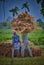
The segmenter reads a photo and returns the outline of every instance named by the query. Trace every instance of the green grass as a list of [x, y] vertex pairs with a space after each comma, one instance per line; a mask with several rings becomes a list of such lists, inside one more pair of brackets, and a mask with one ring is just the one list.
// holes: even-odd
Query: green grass
[[44, 31], [42, 30], [34, 30], [34, 31], [29, 33], [28, 35], [28, 39], [33, 42], [33, 43], [37, 45], [41, 44], [42, 45], [43, 44], [44, 46]]
[[[35, 30], [31, 32], [28, 34], [28, 39], [34, 43], [36, 45], [40, 44], [38, 45], [42, 44], [41, 45], [43, 44], [44, 46], [44, 31], [42, 30]], [[0, 29], [0, 42], [5, 42], [7, 40], [11, 40], [12, 36], [12, 31], [13, 30], [9, 29], [4, 30], [6, 29]], [[20, 35], [19, 33], [20, 37], [21, 39], [22, 37], [21, 33]]]
[[[10, 29], [0, 29], [0, 42], [4, 42], [8, 40], [11, 40], [12, 38], [12, 30]], [[21, 34], [19, 34], [20, 36], [21, 39]]]
[[11, 64], [12, 59], [11, 58], [1, 57], [0, 58], [0, 65], [44, 65], [44, 48], [42, 48], [42, 56], [38, 57], [25, 57], [23, 58], [19, 57], [15, 57], [13, 60], [13, 64]]
[[[34, 64], [39, 65], [44, 65], [44, 58], [37, 57], [39, 58], [35, 57], [31, 58], [27, 57], [28, 58], [14, 58], [13, 62], [14, 60], [14, 63], [12, 65], [36, 65]], [[11, 60], [10, 58], [1, 58], [0, 63], [0, 65], [11, 65]], [[3, 60], [2, 61], [2, 59], [3, 59]], [[3, 63], [2, 64], [2, 62], [3, 62]]]
[[4, 30], [6, 29], [1, 29], [0, 32], [0, 42], [5, 42], [3, 41], [10, 40], [12, 37], [12, 30], [10, 29]]

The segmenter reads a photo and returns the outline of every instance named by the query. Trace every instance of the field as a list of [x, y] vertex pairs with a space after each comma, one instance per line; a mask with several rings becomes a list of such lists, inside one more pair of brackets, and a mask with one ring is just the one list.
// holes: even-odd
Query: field
[[42, 48], [42, 56], [38, 57], [26, 57], [22, 58], [20, 57], [16, 57], [13, 59], [13, 63], [12, 64], [12, 59], [7, 57], [0, 57], [0, 65], [22, 65], [20, 64], [25, 65], [44, 65], [44, 48]]
[[0, 42], [5, 42], [3, 41], [10, 40], [12, 36], [12, 34], [11, 29], [6, 29], [8, 30], [1, 29], [0, 32]]
[[[35, 30], [30, 33], [28, 33], [28, 37], [29, 41], [33, 42], [35, 45], [44, 45], [44, 31], [42, 30]], [[12, 38], [12, 30], [10, 29], [0, 29], [0, 42], [4, 42], [8, 40], [11, 40]], [[21, 39], [22, 37], [21, 33], [20, 35], [19, 33], [20, 37]]]
[[[16, 57], [13, 59], [13, 63], [10, 62], [12, 62], [12, 58], [4, 57], [0, 57], [0, 65], [22, 65], [20, 64], [25, 65], [44, 65], [44, 48], [41, 48], [42, 52], [42, 55], [37, 57], [31, 57], [33, 58], [29, 57], [23, 57], [25, 58], [20, 57]], [[28, 37], [29, 41], [31, 41], [36, 45], [40, 44], [39, 45], [44, 45], [44, 31], [42, 30], [34, 30], [33, 32], [29, 33], [28, 32]], [[6, 29], [8, 30], [1, 29], [0, 32], [0, 42], [4, 42], [8, 40], [11, 40], [12, 38], [12, 30], [10, 29]], [[21, 33], [20, 35], [19, 33], [20, 37], [21, 39], [22, 37]], [[40, 39], [42, 40], [39, 40]], [[42, 43], [40, 43], [40, 42], [41, 42]]]

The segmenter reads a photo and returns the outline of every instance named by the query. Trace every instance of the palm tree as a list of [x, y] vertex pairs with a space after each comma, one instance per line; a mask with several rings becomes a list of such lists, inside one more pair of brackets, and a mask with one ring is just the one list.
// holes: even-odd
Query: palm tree
[[27, 3], [26, 1], [22, 6], [22, 9], [25, 8], [26, 13], [27, 11], [30, 12], [29, 7], [28, 1]]
[[18, 14], [19, 8], [18, 7], [14, 7], [16, 8], [12, 8], [11, 10], [8, 10], [13, 13], [13, 17]]
[[0, 2], [3, 2], [3, 7], [4, 17], [4, 21], [5, 19], [5, 0], [0, 0]]
[[43, 16], [44, 16], [44, 0], [37, 0], [35, 1], [39, 4], [40, 2], [41, 7], [40, 11]]

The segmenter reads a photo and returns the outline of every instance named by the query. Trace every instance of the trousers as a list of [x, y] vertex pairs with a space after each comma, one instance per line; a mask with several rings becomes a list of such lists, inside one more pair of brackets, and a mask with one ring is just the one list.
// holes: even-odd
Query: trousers
[[29, 53], [30, 56], [32, 56], [32, 50], [31, 50], [29, 45], [27, 44], [23, 44], [21, 48], [21, 56], [24, 57], [24, 50], [27, 49]]

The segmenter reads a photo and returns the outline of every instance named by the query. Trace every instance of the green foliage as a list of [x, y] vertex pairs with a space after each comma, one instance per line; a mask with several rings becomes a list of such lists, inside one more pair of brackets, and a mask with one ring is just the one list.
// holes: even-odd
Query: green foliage
[[39, 5], [40, 2], [41, 6], [41, 10], [40, 10], [42, 15], [44, 16], [44, 0], [36, 0]]
[[38, 19], [37, 21], [37, 25], [43, 28], [44, 30], [44, 21], [43, 23], [41, 19]]
[[2, 25], [2, 26], [6, 27], [7, 26], [7, 22], [3, 22]]
[[1, 29], [0, 32], [0, 42], [3, 42], [7, 40], [11, 40], [12, 36], [12, 32], [11, 29]]
[[[28, 38], [30, 42], [31, 41], [36, 45], [42, 45], [43, 44], [44, 46], [44, 31], [42, 30], [35, 30], [31, 32], [28, 34]], [[1, 28], [0, 33], [0, 42], [3, 42], [7, 40], [11, 40], [12, 38], [12, 30], [10, 29], [3, 30], [5, 29], [2, 30]], [[20, 40], [22, 38], [22, 34], [17, 33], [20, 35]]]
[[[34, 31], [28, 34], [28, 37], [30, 41], [31, 41], [36, 45], [42, 45], [43, 44], [44, 45], [43, 41], [44, 43], [43, 38], [44, 40], [44, 31], [42, 30], [34, 30]], [[42, 40], [39, 39], [42, 38]]]
[[36, 0], [38, 4], [39, 2], [40, 4], [41, 0]]
[[[29, 6], [28, 2], [25, 2], [24, 4], [23, 2], [22, 9], [24, 8], [28, 10], [28, 12], [30, 12], [29, 7]], [[26, 10], [25, 9], [25, 11], [26, 11]]]
[[[36, 57], [28, 58], [30, 57], [24, 58], [14, 58], [13, 63], [11, 64], [12, 59], [8, 58], [6, 58], [2, 57], [1, 59], [0, 57], [0, 62], [1, 60], [0, 64], [2, 65], [22, 65], [20, 64], [25, 65], [33, 65], [34, 64], [35, 65], [36, 62], [36, 65], [43, 65], [44, 63], [44, 58], [42, 57], [38, 58], [40, 57]], [[3, 63], [2, 64], [2, 62], [3, 62]]]
[[13, 13], [13, 17], [18, 14], [19, 8], [18, 7], [14, 7], [16, 8], [12, 8], [11, 10], [8, 10]]
[[39, 45], [44, 45], [44, 36], [40, 36], [39, 40], [38, 38]]

